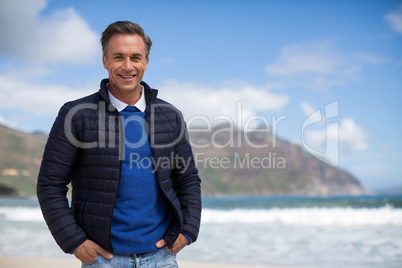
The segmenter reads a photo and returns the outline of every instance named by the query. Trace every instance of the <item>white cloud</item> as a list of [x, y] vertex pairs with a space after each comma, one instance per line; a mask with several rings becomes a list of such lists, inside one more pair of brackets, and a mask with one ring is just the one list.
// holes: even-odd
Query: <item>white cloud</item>
[[25, 62], [42, 63], [85, 63], [94, 61], [100, 49], [98, 35], [92, 31], [84, 19], [72, 8], [67, 8], [54, 11], [49, 16], [45, 16], [40, 13], [47, 7], [48, 0], [32, 0], [28, 1], [20, 0], [0, 1], [0, 31], [2, 34], [0, 41], [0, 54], [4, 56], [21, 60]]
[[366, 150], [368, 146], [366, 142], [367, 135], [361, 126], [357, 125], [353, 118], [343, 118], [339, 125], [332, 124], [325, 129], [305, 131], [305, 137], [307, 144], [312, 147], [317, 148], [323, 145], [327, 142], [333, 141], [337, 139], [347, 153], [353, 153], [360, 152]]
[[307, 73], [328, 74], [332, 73], [342, 64], [342, 60], [337, 56], [335, 51], [326, 43], [318, 43], [314, 44], [297, 44], [284, 47], [277, 62], [269, 65], [266, 68], [267, 73], [271, 75], [290, 75], [302, 73]]
[[12, 122], [11, 122], [4, 117], [0, 114], [0, 124], [4, 126], [6, 126], [12, 128], [16, 128], [17, 126], [17, 124], [16, 124]]
[[[35, 74], [44, 73], [48, 73], [44, 70], [35, 71], [34, 69], [26, 69], [24, 70], [15, 70], [0, 74], [0, 85], [2, 85], [0, 97], [1, 109], [18, 109], [32, 113], [36, 115], [44, 115], [55, 116], [60, 108], [65, 102], [79, 98], [94, 92], [94, 88], [70, 88], [65, 86], [45, 84], [38, 82], [32, 82]], [[24, 80], [20, 79], [22, 77], [26, 78]]]
[[[241, 112], [243, 123], [252, 116], [262, 112], [282, 109], [288, 103], [289, 97], [283, 94], [275, 94], [269, 91], [269, 86], [259, 88], [251, 85], [223, 85], [217, 88], [206, 85], [194, 83], [182, 83], [170, 80], [164, 83], [160, 88], [159, 97], [168, 101], [177, 106], [183, 113], [187, 121], [194, 116], [205, 116], [212, 123], [225, 123], [213, 118], [220, 115], [229, 116], [237, 126], [238, 120], [238, 101], [241, 101]], [[85, 96], [95, 92], [97, 90], [93, 86], [89, 87], [70, 87], [58, 85], [46, 84], [34, 81], [35, 77], [34, 71], [30, 69], [23, 70], [12, 70], [5, 73], [0, 73], [0, 84], [2, 87], [0, 96], [1, 110], [12, 109], [17, 109], [37, 115], [45, 115], [54, 117], [60, 108], [65, 102]], [[44, 70], [38, 70], [36, 74], [49, 74]], [[24, 81], [18, 78], [25, 77]]]
[[362, 52], [350, 53], [343, 53], [334, 47], [330, 41], [315, 42], [295, 44], [283, 47], [281, 52], [276, 62], [271, 63], [266, 66], [266, 71], [272, 78], [277, 77], [284, 85], [291, 86], [301, 86], [321, 91], [336, 86], [341, 86], [358, 79], [365, 64], [378, 64], [383, 60], [378, 56]]
[[[230, 117], [238, 126], [238, 112], [241, 112], [241, 119], [243, 124], [251, 117], [265, 111], [277, 111], [286, 106], [289, 100], [288, 96], [284, 94], [277, 94], [270, 92], [270, 86], [256, 87], [252, 85], [239, 83], [226, 84], [215, 87], [197, 83], [183, 83], [171, 80], [166, 82], [160, 88], [159, 97], [177, 106], [183, 113], [187, 120], [196, 116], [202, 116], [207, 118], [212, 123], [224, 123], [224, 121], [214, 120], [214, 117], [222, 115]], [[241, 104], [241, 110], [237, 108]]]
[[347, 150], [351, 152], [357, 152], [364, 151], [368, 146], [366, 142], [367, 135], [362, 128], [362, 127], [356, 124], [353, 118], [344, 118], [341, 123], [339, 129], [339, 140], [346, 145]]
[[396, 11], [392, 11], [385, 15], [384, 19], [389, 22], [393, 30], [394, 30], [398, 33], [402, 34], [402, 5], [400, 5], [398, 9]]

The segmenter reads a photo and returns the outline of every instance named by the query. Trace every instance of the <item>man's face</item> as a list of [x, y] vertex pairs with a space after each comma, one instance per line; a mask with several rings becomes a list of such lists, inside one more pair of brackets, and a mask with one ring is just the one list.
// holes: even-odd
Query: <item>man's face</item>
[[109, 71], [110, 89], [113, 95], [126, 96], [136, 91], [142, 80], [144, 73], [147, 69], [148, 61], [149, 60], [146, 56], [146, 48], [143, 39], [138, 35], [114, 34], [108, 42], [107, 56], [103, 55], [103, 64], [105, 69]]

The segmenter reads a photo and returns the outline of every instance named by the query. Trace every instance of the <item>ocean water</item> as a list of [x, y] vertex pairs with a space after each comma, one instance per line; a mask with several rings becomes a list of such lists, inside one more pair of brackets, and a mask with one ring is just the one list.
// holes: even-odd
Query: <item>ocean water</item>
[[[197, 242], [185, 248], [178, 256], [178, 261], [197, 262], [287, 266], [292, 267], [402, 267], [402, 196], [383, 196], [329, 197], [252, 197], [220, 198], [203, 198], [203, 207], [201, 229]], [[36, 200], [24, 199], [4, 199], [0, 200], [0, 255], [48, 257], [65, 257], [51, 236], [43, 219]]]

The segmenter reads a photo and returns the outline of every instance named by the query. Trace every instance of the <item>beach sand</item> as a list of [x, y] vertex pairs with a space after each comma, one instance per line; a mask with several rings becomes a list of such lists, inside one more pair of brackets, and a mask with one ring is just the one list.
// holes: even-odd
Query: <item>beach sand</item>
[[[81, 266], [80, 261], [74, 258], [45, 258], [23, 257], [8, 257], [0, 256], [0, 268], [21, 268], [25, 267], [34, 268], [80, 268]], [[179, 267], [182, 268], [280, 268], [278, 267], [266, 266], [262, 266], [232, 265], [201, 263], [191, 263], [179, 262]]]

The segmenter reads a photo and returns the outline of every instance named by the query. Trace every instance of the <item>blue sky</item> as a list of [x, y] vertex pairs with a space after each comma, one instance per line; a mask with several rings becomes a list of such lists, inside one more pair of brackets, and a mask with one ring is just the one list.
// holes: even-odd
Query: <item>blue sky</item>
[[[107, 25], [118, 20], [129, 20], [139, 23], [151, 38], [154, 44], [151, 50], [150, 61], [144, 80], [153, 87], [160, 89], [160, 96], [174, 104], [182, 110], [187, 120], [201, 114], [216, 123], [215, 116], [226, 115], [236, 118], [238, 104], [240, 100], [244, 119], [257, 115], [265, 117], [272, 126], [274, 118], [285, 118], [277, 124], [277, 134], [281, 138], [324, 153], [326, 143], [339, 144], [339, 151], [327, 153], [329, 160], [355, 175], [369, 189], [402, 187], [402, 148], [400, 120], [402, 87], [402, 1], [208, 1], [79, 1], [18, 0], [0, 2], [0, 123], [27, 131], [38, 130], [48, 132], [60, 106], [67, 101], [98, 91], [100, 80], [108, 75], [101, 63], [100, 35]], [[335, 117], [302, 127], [304, 122], [318, 109], [325, 118], [324, 107], [331, 107]]]

